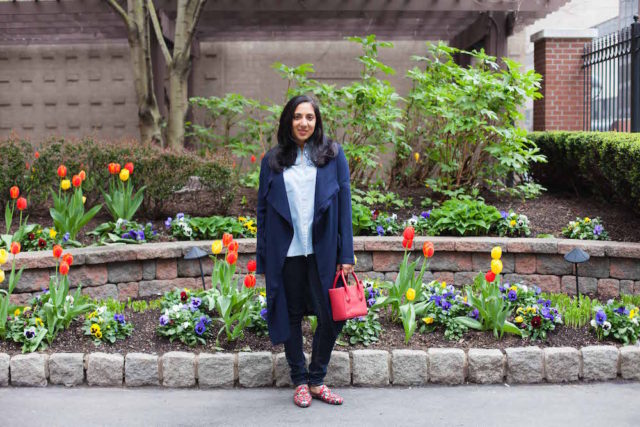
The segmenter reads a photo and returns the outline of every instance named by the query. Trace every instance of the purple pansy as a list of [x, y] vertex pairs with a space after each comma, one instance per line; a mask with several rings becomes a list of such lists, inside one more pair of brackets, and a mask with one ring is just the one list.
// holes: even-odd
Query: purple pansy
[[170, 217], [168, 217], [166, 221], [164, 223], [166, 228], [170, 228], [172, 223], [172, 218]]
[[379, 236], [383, 236], [385, 234], [384, 229], [381, 225], [378, 225], [376, 229], [376, 231]]
[[598, 225], [595, 225], [593, 230], [593, 234], [597, 236], [600, 236], [603, 230], [603, 228], [600, 224], [596, 224]]
[[162, 326], [166, 326], [169, 322], [169, 317], [166, 315], [161, 315], [159, 319], [159, 324]]
[[514, 290], [509, 290], [508, 294], [507, 295], [508, 299], [512, 302], [516, 301], [517, 299], [517, 292]]
[[598, 310], [595, 317], [596, 323], [601, 326], [603, 325], [607, 318], [606, 313], [603, 311], [602, 310]]

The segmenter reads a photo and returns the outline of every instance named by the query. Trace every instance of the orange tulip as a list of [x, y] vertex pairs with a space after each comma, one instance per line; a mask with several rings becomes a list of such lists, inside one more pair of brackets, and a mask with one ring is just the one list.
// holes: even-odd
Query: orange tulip
[[67, 173], [67, 169], [64, 165], [60, 165], [57, 170], [57, 175], [61, 178], [62, 178], [66, 177]]
[[17, 209], [21, 211], [27, 208], [27, 199], [23, 197], [21, 197], [16, 201], [16, 205]]
[[230, 265], [234, 265], [236, 263], [238, 256], [237, 252], [229, 252], [227, 255], [226, 260]]
[[65, 253], [62, 258], [62, 262], [64, 262], [68, 264], [70, 267], [73, 263], [73, 256], [69, 253]]
[[35, 158], [38, 159], [39, 159], [40, 155], [38, 151], [36, 151], [34, 155]]
[[224, 233], [222, 239], [223, 244], [226, 248], [233, 239], [233, 237], [232, 235], [228, 233]]
[[17, 199], [19, 196], [20, 192], [19, 187], [15, 186], [12, 186], [10, 189], [10, 195], [11, 199]]
[[238, 252], [238, 249], [239, 245], [237, 241], [232, 241], [228, 244], [228, 248], [227, 246], [229, 252]]
[[132, 162], [129, 162], [124, 165], [124, 168], [128, 170], [130, 174], [133, 174], [134, 168], [134, 166]]
[[83, 170], [81, 170], [78, 175], [83, 182], [86, 178], [86, 172]]
[[78, 175], [74, 175], [72, 178], [72, 185], [77, 188], [78, 186], [79, 188], [82, 183], [82, 180], [80, 176]]
[[250, 274], [249, 274], [245, 276], [244, 281], [244, 286], [247, 288], [251, 288], [255, 287], [256, 283], [256, 279], [254, 275]]
[[53, 256], [56, 258], [60, 258], [61, 254], [62, 256], [63, 248], [59, 245], [54, 245], [53, 250]]
[[423, 254], [425, 258], [429, 258], [433, 256], [434, 252], [434, 246], [432, 242], [426, 242], [423, 244], [422, 251], [423, 249]]
[[10, 246], [10, 252], [14, 255], [15, 255], [19, 254], [21, 250], [21, 246], [19, 242], [12, 242]]
[[59, 268], [60, 274], [65, 275], [67, 275], [69, 272], [70, 267], [69, 266], [66, 262], [62, 261]]

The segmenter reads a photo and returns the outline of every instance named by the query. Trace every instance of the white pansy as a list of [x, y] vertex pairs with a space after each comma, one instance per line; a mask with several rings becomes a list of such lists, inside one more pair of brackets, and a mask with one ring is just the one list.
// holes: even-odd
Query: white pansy
[[180, 311], [180, 306], [176, 304], [177, 305], [173, 305], [171, 309], [173, 312], [177, 312]]
[[391, 219], [394, 221], [398, 220], [397, 219], [397, 214], [393, 213], [395, 214], [392, 214]]
[[190, 323], [188, 322], [183, 322], [182, 326], [184, 329], [188, 329], [190, 325]]
[[592, 319], [590, 323], [592, 327], [596, 328], [597, 326], [595, 319]]
[[97, 314], [101, 314], [105, 312], [106, 310], [106, 306], [101, 306], [96, 310]]

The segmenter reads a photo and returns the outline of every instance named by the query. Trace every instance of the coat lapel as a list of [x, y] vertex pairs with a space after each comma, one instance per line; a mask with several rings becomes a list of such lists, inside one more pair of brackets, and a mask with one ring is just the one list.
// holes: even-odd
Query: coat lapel
[[335, 162], [330, 162], [330, 163], [317, 169], [316, 180], [315, 200], [314, 207], [314, 222], [318, 221], [324, 211], [330, 204], [333, 197], [339, 190], [335, 168]]
[[266, 197], [267, 200], [273, 207], [288, 223], [292, 225], [292, 220], [289, 205], [284, 179], [283, 173], [277, 173], [272, 175], [271, 180], [270, 187]]

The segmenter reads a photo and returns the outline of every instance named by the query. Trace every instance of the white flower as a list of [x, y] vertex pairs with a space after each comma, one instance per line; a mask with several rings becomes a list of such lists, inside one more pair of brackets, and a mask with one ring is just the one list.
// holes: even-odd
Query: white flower
[[68, 295], [67, 297], [66, 295], [65, 301], [70, 302], [68, 303], [72, 304], [74, 303], [74, 299], [73, 296]]
[[597, 328], [597, 325], [595, 319], [592, 319], [590, 323], [592, 327]]
[[609, 305], [613, 304], [614, 300], [615, 299], [610, 299], [608, 300], [607, 301], [607, 305]]
[[106, 310], [106, 306], [102, 306], [100, 307], [96, 310], [96, 311], [98, 315], [103, 314]]
[[528, 287], [525, 285], [520, 285], [521, 289], [525, 292], [529, 291], [528, 290]]
[[631, 319], [632, 323], [637, 326], [639, 322], [638, 323], [638, 319], [637, 317], [633, 317], [635, 318]]
[[605, 331], [606, 331], [610, 330], [612, 325], [611, 324], [610, 322], [606, 321], [605, 321], [602, 326]]
[[184, 329], [188, 329], [190, 325], [190, 323], [188, 322], [184, 322], [182, 325]]
[[409, 219], [408, 218], [407, 223], [411, 225], [413, 225], [417, 224], [418, 220], [418, 218], [414, 215]]
[[176, 305], [178, 304], [174, 305], [173, 305], [171, 309], [174, 313], [180, 311], [180, 305]]
[[397, 214], [393, 213], [395, 214], [392, 214], [391, 219], [394, 221], [398, 220], [397, 219]]
[[266, 298], [264, 296], [260, 295], [259, 294], [258, 299], [261, 305], [264, 305], [266, 302]]

